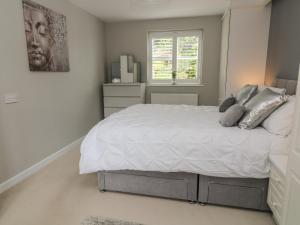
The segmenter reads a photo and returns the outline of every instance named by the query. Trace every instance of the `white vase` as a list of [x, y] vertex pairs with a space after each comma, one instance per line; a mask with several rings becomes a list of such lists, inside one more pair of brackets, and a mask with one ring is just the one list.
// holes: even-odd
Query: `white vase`
[[173, 78], [172, 81], [172, 85], [176, 85], [176, 79]]

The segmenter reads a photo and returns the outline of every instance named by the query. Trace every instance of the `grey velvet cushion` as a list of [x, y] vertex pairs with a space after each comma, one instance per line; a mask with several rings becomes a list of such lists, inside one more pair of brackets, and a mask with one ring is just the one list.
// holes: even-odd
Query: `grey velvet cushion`
[[219, 107], [219, 112], [224, 112], [230, 107], [236, 103], [236, 98], [232, 96], [228, 98], [223, 101]]
[[236, 96], [237, 103], [241, 105], [245, 105], [256, 93], [258, 88], [258, 85], [250, 85], [248, 84], [239, 90], [239, 91]]
[[227, 127], [231, 127], [237, 124], [240, 119], [246, 111], [246, 107], [238, 104], [234, 104], [229, 108], [228, 109], [222, 116], [219, 121], [222, 126]]
[[252, 129], [256, 127], [262, 122], [275, 110], [280, 106], [287, 101], [287, 97], [286, 95], [277, 93], [273, 91], [268, 88], [266, 88], [251, 99], [245, 106], [247, 110], [247, 112], [239, 123], [239, 127], [245, 129]]

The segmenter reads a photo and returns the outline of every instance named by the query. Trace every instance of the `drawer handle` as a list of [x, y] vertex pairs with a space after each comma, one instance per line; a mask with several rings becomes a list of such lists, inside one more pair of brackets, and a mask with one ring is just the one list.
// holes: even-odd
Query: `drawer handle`
[[279, 205], [279, 204], [274, 201], [272, 201], [272, 206], [277, 209], [278, 209]]
[[277, 183], [281, 183], [281, 181], [278, 177], [274, 177], [273, 180]]

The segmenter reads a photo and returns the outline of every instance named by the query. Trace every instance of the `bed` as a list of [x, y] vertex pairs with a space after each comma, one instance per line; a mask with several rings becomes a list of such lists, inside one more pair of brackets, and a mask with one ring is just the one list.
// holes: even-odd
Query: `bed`
[[251, 130], [242, 130], [237, 127], [225, 128], [218, 123], [220, 116], [217, 107], [209, 106], [163, 105], [147, 104], [133, 106], [112, 115], [99, 123], [88, 134], [81, 145], [80, 174], [98, 172], [99, 190], [104, 191], [114, 191], [186, 200], [193, 202], [208, 203], [262, 210], [269, 210], [266, 202], [268, 186], [269, 168], [269, 162], [268, 157], [270, 153], [283, 153], [286, 149], [289, 138], [271, 134], [261, 127]]

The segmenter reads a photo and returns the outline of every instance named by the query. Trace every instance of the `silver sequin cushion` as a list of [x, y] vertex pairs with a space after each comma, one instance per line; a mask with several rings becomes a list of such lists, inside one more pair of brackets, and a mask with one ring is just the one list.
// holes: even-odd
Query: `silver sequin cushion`
[[256, 93], [258, 88], [258, 85], [250, 85], [248, 84], [239, 90], [239, 91], [236, 96], [237, 103], [241, 105], [245, 105]]
[[243, 129], [253, 129], [263, 122], [270, 114], [280, 106], [287, 101], [287, 97], [286, 95], [277, 93], [273, 91], [268, 88], [266, 88], [251, 99], [250, 100], [245, 106], [247, 111], [244, 116], [239, 123], [239, 127]]

